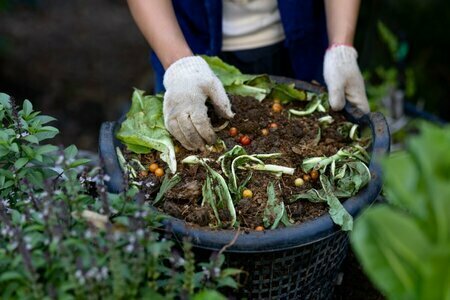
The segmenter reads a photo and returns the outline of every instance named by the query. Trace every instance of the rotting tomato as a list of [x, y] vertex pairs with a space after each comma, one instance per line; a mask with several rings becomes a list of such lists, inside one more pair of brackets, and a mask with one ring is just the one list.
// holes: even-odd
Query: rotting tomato
[[273, 122], [269, 124], [269, 128], [272, 129], [277, 129], [278, 128], [278, 124], [274, 122]]
[[251, 142], [251, 140], [249, 136], [245, 135], [244, 135], [242, 136], [241, 136], [239, 141], [240, 141], [241, 144], [245, 146], [250, 144]]
[[312, 180], [317, 180], [319, 176], [319, 172], [316, 170], [312, 170], [311, 169], [310, 176]]
[[269, 130], [267, 128], [263, 128], [261, 131], [261, 133], [264, 137], [265, 136], [269, 135]]

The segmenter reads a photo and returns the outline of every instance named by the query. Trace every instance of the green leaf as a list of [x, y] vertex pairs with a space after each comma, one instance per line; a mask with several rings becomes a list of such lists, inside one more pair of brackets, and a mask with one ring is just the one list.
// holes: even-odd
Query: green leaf
[[78, 151], [77, 147], [75, 145], [71, 145], [64, 149], [64, 155], [67, 161], [68, 160], [73, 159], [77, 155]]
[[180, 182], [182, 178], [181, 177], [179, 174], [175, 174], [172, 178], [169, 179], [169, 177], [167, 173], [164, 177], [163, 181], [157, 195], [156, 196], [154, 201], [153, 202], [154, 205], [158, 203], [161, 199], [162, 200], [164, 195], [171, 189]]
[[33, 111], [33, 107], [31, 102], [30, 101], [26, 99], [25, 101], [24, 99], [23, 106], [23, 111], [24, 117], [26, 117]]
[[[206, 183], [204, 183], [202, 190], [203, 194], [207, 197], [207, 201], [209, 201], [218, 220], [220, 225], [220, 220], [218, 215], [214, 209], [217, 206], [215, 205], [224, 203], [227, 207], [231, 217], [231, 226], [235, 226], [237, 222], [236, 217], [236, 213], [232, 197], [231, 196], [229, 188], [224, 178], [207, 164], [208, 159], [204, 159], [194, 155], [192, 155], [182, 160], [182, 163], [195, 164], [199, 164], [205, 168], [207, 172], [207, 176]], [[215, 202], [218, 197], [219, 201]], [[211, 189], [214, 193], [212, 195]]]
[[27, 158], [20, 158], [14, 163], [14, 167], [17, 169], [21, 169], [24, 166], [29, 162], [29, 159]]
[[384, 42], [388, 47], [392, 57], [395, 62], [396, 60], [396, 55], [399, 48], [399, 44], [398, 39], [389, 29], [383, 22], [379, 21], [378, 21], [377, 25], [378, 29], [378, 32]]
[[56, 121], [57, 119], [53, 117], [45, 115], [39, 115], [35, 117], [35, 119], [40, 121], [40, 125], [41, 124], [43, 125], [53, 121]]
[[22, 274], [16, 271], [5, 271], [7, 272], [2, 272], [0, 275], [0, 283], [2, 283], [10, 281], [19, 281], [23, 283], [27, 282], [26, 281], [26, 277]]
[[266, 88], [262, 88], [254, 86], [252, 86], [244, 84], [233, 84], [225, 87], [226, 91], [231, 94], [246, 97], [252, 97], [260, 101], [264, 100], [269, 92]]
[[49, 126], [44, 126], [37, 132], [33, 134], [38, 138], [39, 141], [47, 140], [45, 139], [50, 139], [56, 136], [59, 132], [59, 130], [53, 127]]
[[28, 135], [23, 138], [23, 139], [31, 143], [35, 144], [39, 144], [39, 141], [37, 137], [33, 135]]
[[276, 229], [278, 226], [282, 218], [285, 213], [285, 209], [284, 202], [276, 197], [274, 183], [270, 182], [267, 187], [267, 192], [268, 198], [266, 206], [264, 213], [263, 220], [265, 228]]
[[305, 108], [305, 110], [299, 111], [301, 110], [290, 109], [289, 112], [294, 115], [299, 116], [304, 116], [309, 115], [316, 111], [319, 107], [320, 103], [320, 99], [317, 97], [310, 101]]
[[226, 177], [230, 177], [231, 173], [231, 165], [234, 158], [241, 155], [246, 155], [247, 153], [245, 149], [241, 146], [239, 145], [235, 145], [232, 149], [226, 152], [218, 158], [218, 162], [222, 165], [221, 166], [222, 171]]
[[10, 98], [10, 96], [4, 93], [0, 93], [0, 104], [5, 108], [9, 110], [11, 109], [11, 105], [9, 100]]
[[129, 150], [142, 151], [136, 153], [148, 153], [152, 149], [159, 150], [161, 159], [167, 163], [172, 173], [176, 173], [176, 162], [174, 146], [170, 135], [164, 125], [162, 110], [162, 96], [144, 96], [144, 91], [135, 90], [133, 94], [131, 108], [127, 114], [127, 118], [122, 124], [120, 129], [117, 134], [117, 138], [123, 142]]
[[351, 215], [347, 212], [339, 200], [334, 194], [332, 185], [327, 176], [321, 173], [320, 177], [320, 181], [322, 185], [325, 195], [326, 202], [328, 203], [330, 215], [334, 222], [335, 223], [341, 226], [342, 230], [347, 231], [351, 231], [353, 228], [353, 219]]
[[208, 203], [212, 209], [215, 217], [217, 221], [218, 226], [221, 227], [222, 224], [220, 218], [217, 207], [217, 198], [214, 192], [213, 193], [214, 190], [212, 184], [212, 180], [210, 176], [207, 176], [203, 184], [202, 189], [202, 195], [203, 199], [202, 202], [202, 206], [206, 203]]
[[17, 153], [19, 152], [19, 148], [17, 143], [12, 143], [10, 146], [10, 150], [13, 152]]
[[227, 298], [218, 292], [214, 290], [205, 290], [201, 291], [192, 297], [193, 300], [226, 300]]
[[283, 104], [294, 100], [306, 101], [307, 99], [307, 95], [305, 91], [303, 90], [299, 90], [295, 88], [295, 84], [276, 84], [273, 88], [271, 94], [270, 93], [270, 98], [275, 99], [280, 99]]
[[273, 85], [267, 75], [251, 75], [243, 74], [235, 67], [225, 63], [219, 58], [217, 57], [201, 56], [208, 64], [214, 73], [222, 83], [227, 92], [234, 95], [249, 96], [257, 99], [261, 101], [269, 94], [272, 86]]
[[429, 242], [416, 222], [410, 217], [400, 212], [395, 211], [385, 205], [380, 205], [365, 212], [357, 221], [354, 232], [351, 235], [351, 240], [356, 253], [368, 275], [379, 288], [385, 293], [400, 299], [420, 299], [415, 297], [420, 287], [420, 277], [423, 260], [430, 251]]
[[10, 180], [6, 181], [1, 187], [0, 185], [0, 189], [5, 189], [9, 188], [15, 184], [15, 182], [13, 180]]
[[88, 163], [92, 160], [84, 158], [79, 158], [81, 159], [78, 159], [74, 161], [69, 164], [68, 164], [67, 168], [74, 168]]
[[39, 154], [41, 155], [57, 151], [59, 148], [56, 146], [47, 144], [47, 145], [40, 146], [40, 147], [35, 150], [37, 154]]
[[6, 130], [0, 130], [0, 142], [3, 143], [7, 143], [9, 139], [9, 135], [7, 134]]

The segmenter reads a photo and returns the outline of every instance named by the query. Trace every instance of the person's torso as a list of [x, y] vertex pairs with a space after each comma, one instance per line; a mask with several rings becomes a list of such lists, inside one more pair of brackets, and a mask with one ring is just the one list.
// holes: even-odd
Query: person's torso
[[278, 7], [278, 0], [223, 0], [222, 23], [222, 51], [245, 50], [271, 45], [284, 40], [285, 36]]

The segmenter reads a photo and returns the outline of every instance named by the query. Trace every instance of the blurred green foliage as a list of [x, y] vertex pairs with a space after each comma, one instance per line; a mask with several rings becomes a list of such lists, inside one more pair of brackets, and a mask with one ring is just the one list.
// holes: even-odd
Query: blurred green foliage
[[450, 299], [450, 268], [450, 202], [450, 157], [448, 151], [450, 144], [450, 127], [439, 128], [433, 125], [423, 123], [420, 127], [421, 135], [408, 139], [407, 150], [390, 156], [383, 162], [384, 182], [384, 189], [388, 203], [369, 208], [356, 222], [351, 238], [352, 245], [368, 276], [381, 291], [390, 299]]
[[[387, 70], [393, 66], [403, 71], [396, 75], [392, 73], [386, 74], [380, 74], [390, 81], [396, 76], [401, 85], [405, 85], [406, 77], [414, 75], [414, 95], [407, 95], [408, 101], [416, 102], [424, 102], [426, 110], [439, 115], [444, 118], [449, 119], [450, 115], [450, 107], [441, 103], [450, 97], [450, 57], [447, 53], [450, 40], [448, 33], [450, 26], [450, 2], [442, 0], [370, 0], [361, 2], [360, 16], [355, 44], [360, 54], [360, 66], [363, 71], [370, 71], [374, 73], [381, 67]], [[378, 21], [382, 21], [392, 32], [394, 37], [398, 39], [397, 43], [384, 31], [380, 36]], [[370, 79], [372, 83], [380, 83], [381, 79], [374, 77]], [[399, 58], [407, 49], [407, 54], [402, 62]], [[392, 55], [392, 49], [397, 49], [395, 58]], [[386, 47], [386, 40], [392, 41]], [[402, 42], [406, 46], [401, 46]]]

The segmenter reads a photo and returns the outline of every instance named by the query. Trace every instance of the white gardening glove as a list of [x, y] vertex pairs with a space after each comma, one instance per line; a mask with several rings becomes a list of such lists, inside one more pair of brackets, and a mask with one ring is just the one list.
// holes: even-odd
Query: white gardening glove
[[330, 47], [326, 52], [324, 60], [324, 78], [328, 88], [329, 96], [329, 102], [332, 109], [336, 111], [342, 109], [345, 105], [345, 99], [352, 103], [362, 111], [367, 114], [370, 111], [366, 95], [364, 81], [357, 63], [357, 52], [353, 47], [344, 45], [336, 45]]
[[207, 114], [207, 108], [205, 104], [206, 100], [209, 96], [217, 114], [223, 118], [231, 119], [235, 114], [231, 111], [231, 105], [222, 84], [212, 71], [206, 62], [201, 57], [195, 56], [191, 56], [180, 59], [175, 62], [166, 70], [163, 81], [166, 91], [164, 96], [163, 111], [165, 125], [168, 131], [188, 150], [203, 150], [205, 144], [211, 144], [215, 143], [216, 137]]

